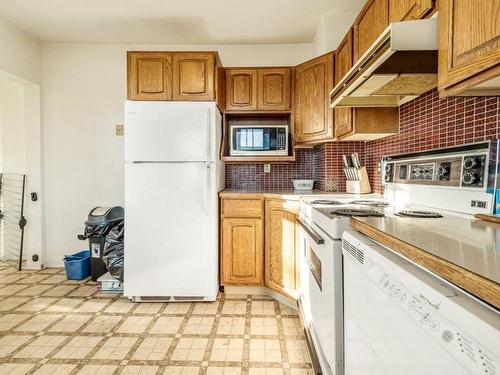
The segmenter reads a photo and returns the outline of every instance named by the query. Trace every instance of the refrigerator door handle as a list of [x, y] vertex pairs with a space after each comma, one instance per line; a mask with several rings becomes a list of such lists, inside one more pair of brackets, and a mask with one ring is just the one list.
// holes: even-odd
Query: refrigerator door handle
[[212, 136], [211, 117], [211, 112], [210, 108], [207, 108], [207, 114], [206, 112], [207, 118], [207, 131], [208, 129], [207, 140], [208, 144], [207, 145], [207, 160], [209, 161], [213, 160], [211, 159], [212, 155]]
[[212, 180], [211, 176], [212, 172], [212, 165], [210, 162], [206, 162], [208, 163], [205, 163], [206, 171], [206, 182], [205, 189], [206, 193], [205, 202], [205, 206], [207, 210], [207, 214], [211, 216], [213, 209], [213, 197]]

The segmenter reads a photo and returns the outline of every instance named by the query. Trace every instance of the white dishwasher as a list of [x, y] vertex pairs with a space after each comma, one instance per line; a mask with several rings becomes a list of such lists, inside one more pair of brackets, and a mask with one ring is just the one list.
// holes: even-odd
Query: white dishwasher
[[500, 374], [500, 313], [474, 300], [459, 290], [374, 242], [358, 232], [345, 232], [343, 236], [343, 246], [345, 375], [453, 375], [478, 374], [491, 375]]

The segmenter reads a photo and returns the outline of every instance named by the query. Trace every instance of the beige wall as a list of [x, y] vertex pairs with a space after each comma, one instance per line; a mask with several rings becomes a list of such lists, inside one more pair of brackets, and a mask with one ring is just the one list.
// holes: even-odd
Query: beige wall
[[0, 18], [0, 71], [6, 72], [31, 83], [42, 84], [42, 52], [43, 54], [42, 44], [39, 40], [8, 21]]

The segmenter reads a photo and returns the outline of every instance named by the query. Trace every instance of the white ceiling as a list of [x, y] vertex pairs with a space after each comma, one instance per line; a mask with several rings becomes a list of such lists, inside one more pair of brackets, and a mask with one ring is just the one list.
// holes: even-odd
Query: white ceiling
[[311, 43], [323, 13], [342, 14], [351, 17], [358, 12], [365, 0], [0, 0], [0, 16], [10, 21], [45, 41], [53, 42], [106, 43], [185, 44], [263, 44], [286, 43]]

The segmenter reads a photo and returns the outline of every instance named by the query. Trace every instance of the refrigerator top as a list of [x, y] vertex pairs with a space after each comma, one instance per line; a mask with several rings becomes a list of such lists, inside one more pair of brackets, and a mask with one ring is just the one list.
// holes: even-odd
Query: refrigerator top
[[153, 102], [125, 101], [125, 122], [124, 126], [125, 142], [125, 163], [140, 162], [214, 162], [218, 157], [217, 153], [221, 138], [222, 125], [220, 112], [214, 102]]

